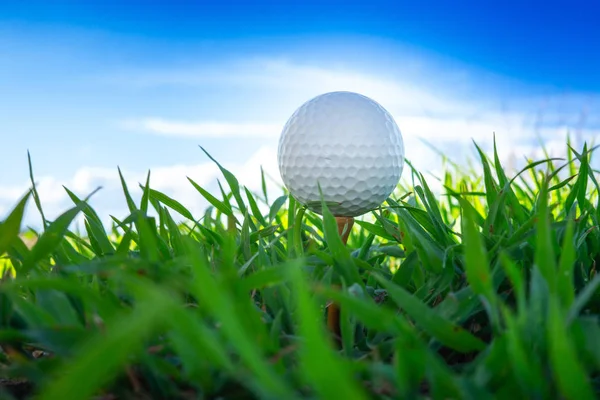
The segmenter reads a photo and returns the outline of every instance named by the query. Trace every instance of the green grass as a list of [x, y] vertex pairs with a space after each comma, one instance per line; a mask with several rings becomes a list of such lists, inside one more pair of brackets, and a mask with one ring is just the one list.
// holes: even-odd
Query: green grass
[[[47, 220], [31, 174], [32, 188], [0, 225], [0, 267], [4, 277], [0, 283], [0, 392], [5, 398], [30, 397], [42, 399], [85, 399], [110, 395], [124, 398], [203, 399], [387, 398], [526, 399], [590, 399], [600, 396], [600, 279], [596, 272], [600, 254], [600, 201], [598, 184], [591, 164], [592, 148], [574, 149], [568, 146], [566, 159], [528, 160], [524, 169], [510, 175], [502, 166], [495, 151], [487, 155], [478, 146], [479, 166], [468, 169], [445, 158], [442, 176], [427, 178], [407, 164], [403, 183], [381, 207], [355, 223], [346, 247], [338, 236], [335, 220], [325, 207], [324, 217], [309, 212], [284, 193], [278, 199], [268, 199], [264, 174], [262, 193], [252, 193], [217, 162], [223, 176], [220, 193], [213, 195], [191, 180], [199, 195], [211, 204], [202, 215], [193, 215], [179, 202], [153, 189], [149, 172], [141, 199], [134, 199], [120, 174], [129, 215], [112, 217], [113, 226], [107, 231], [86, 199], [65, 188], [74, 206], [52, 221]], [[326, 329], [326, 307], [332, 300], [341, 305], [341, 346]], [[36, 204], [45, 227], [39, 232], [23, 233], [23, 211], [30, 201]], [[75, 217], [84, 214], [83, 232], [69, 231]], [[440, 195], [431, 191], [435, 179], [443, 185]]]

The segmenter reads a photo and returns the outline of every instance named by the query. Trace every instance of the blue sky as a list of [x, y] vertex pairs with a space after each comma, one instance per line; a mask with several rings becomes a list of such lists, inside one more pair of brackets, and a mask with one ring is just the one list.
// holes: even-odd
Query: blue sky
[[[51, 215], [70, 206], [60, 185], [65, 185], [83, 196], [102, 184], [104, 188], [92, 201], [102, 214], [124, 215], [124, 202], [118, 191], [117, 164], [134, 186], [151, 168], [156, 188], [173, 195], [199, 213], [203, 205], [184, 178], [190, 176], [212, 189], [218, 173], [199, 149], [201, 145], [237, 173], [251, 189], [257, 184], [261, 165], [278, 181], [275, 159], [278, 132], [296, 107], [315, 95], [332, 90], [355, 90], [372, 97], [393, 113], [404, 135], [408, 158], [423, 169], [435, 171], [439, 164], [420, 141], [425, 139], [458, 156], [472, 153], [471, 138], [488, 145], [494, 131], [506, 158], [536, 152], [535, 133], [559, 151], [567, 129], [586, 140], [600, 134], [600, 56], [597, 47], [600, 38], [599, 1], [545, 2], [447, 2], [400, 2], [372, 0], [367, 2], [214, 2], [186, 1], [154, 2], [2, 1], [0, 7], [0, 142], [4, 151], [0, 163], [0, 217], [5, 214], [27, 187], [27, 150], [31, 151], [37, 178]], [[38, 218], [29, 212], [28, 223], [35, 224]]]

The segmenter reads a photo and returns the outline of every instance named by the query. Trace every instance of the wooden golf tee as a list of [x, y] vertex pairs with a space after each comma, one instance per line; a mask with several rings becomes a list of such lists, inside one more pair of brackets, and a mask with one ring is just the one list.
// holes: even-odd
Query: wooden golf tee
[[[327, 309], [327, 325], [329, 330], [334, 336], [334, 338], [339, 347], [341, 343], [340, 314], [340, 308], [338, 304], [331, 302]], [[345, 246], [346, 245], [351, 230], [354, 223], [354, 218], [350, 217], [336, 217], [338, 232]]]

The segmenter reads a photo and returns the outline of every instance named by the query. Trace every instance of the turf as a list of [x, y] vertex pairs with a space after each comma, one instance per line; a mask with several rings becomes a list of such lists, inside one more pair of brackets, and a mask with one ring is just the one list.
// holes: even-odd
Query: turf
[[[4, 398], [74, 399], [99, 398], [208, 399], [391, 398], [518, 399], [591, 399], [600, 395], [600, 293], [596, 265], [600, 255], [600, 202], [598, 182], [591, 162], [593, 148], [576, 149], [566, 143], [566, 159], [528, 160], [522, 170], [511, 173], [502, 167], [495, 149], [486, 155], [478, 146], [479, 164], [468, 169], [445, 158], [443, 174], [427, 179], [407, 162], [403, 182], [380, 208], [356, 221], [345, 247], [338, 233], [336, 222], [324, 203], [324, 216], [307, 211], [283, 190], [277, 199], [269, 199], [263, 174], [263, 192], [252, 193], [214, 159], [221, 170], [220, 193], [214, 194], [189, 181], [210, 205], [202, 215], [192, 215], [180, 202], [152, 189], [151, 173], [142, 184], [143, 197], [134, 200], [121, 174], [127, 216], [111, 216], [113, 224], [107, 229], [87, 201], [93, 194], [76, 194], [65, 188], [74, 205], [54, 220], [46, 220], [31, 170], [32, 187], [0, 224], [0, 267], [4, 276], [0, 284], [0, 392]], [[34, 202], [44, 223], [40, 232], [25, 232], [22, 221], [27, 204]], [[340, 338], [335, 338], [327, 328], [327, 308], [332, 302], [340, 306]], [[83, 231], [70, 232], [74, 220], [83, 214]]]

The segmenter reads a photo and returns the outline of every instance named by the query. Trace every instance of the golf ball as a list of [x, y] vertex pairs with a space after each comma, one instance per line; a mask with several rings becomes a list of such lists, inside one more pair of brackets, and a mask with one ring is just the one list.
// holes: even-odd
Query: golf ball
[[278, 144], [278, 164], [283, 182], [293, 197], [312, 211], [322, 214], [319, 184], [325, 202], [334, 216], [353, 217], [364, 214], [380, 206], [389, 196], [398, 184], [404, 165], [404, 146], [401, 132], [391, 115], [379, 104], [366, 96], [351, 92], [330, 92], [318, 96], [301, 105], [292, 115], [283, 128]]

